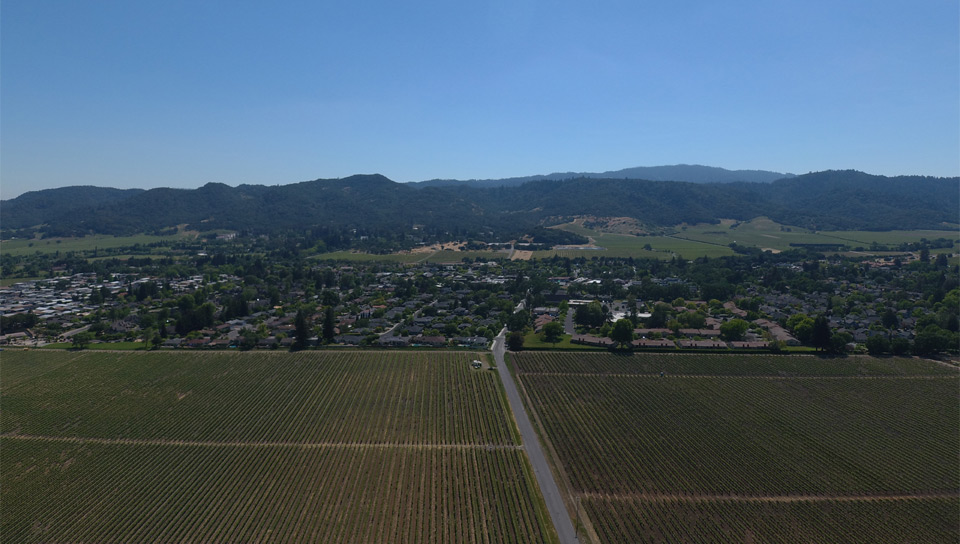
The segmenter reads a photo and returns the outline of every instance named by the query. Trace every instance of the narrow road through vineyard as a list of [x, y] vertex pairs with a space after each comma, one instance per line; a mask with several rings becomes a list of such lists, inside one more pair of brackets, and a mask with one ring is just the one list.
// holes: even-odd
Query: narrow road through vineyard
[[573, 525], [568, 514], [561, 494], [521, 399], [515, 382], [504, 361], [505, 345], [505, 328], [495, 339], [492, 348], [500, 375], [525, 448], [536, 478], [561, 544], [573, 544], [578, 541]]

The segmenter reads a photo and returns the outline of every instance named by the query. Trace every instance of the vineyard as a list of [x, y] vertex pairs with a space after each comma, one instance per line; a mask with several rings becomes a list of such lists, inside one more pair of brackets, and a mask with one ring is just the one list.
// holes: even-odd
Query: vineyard
[[210, 353], [4, 352], [0, 376], [2, 387], [0, 482], [3, 488], [2, 534], [10, 542], [250, 541], [399, 542], [553, 542], [555, 538], [495, 373], [470, 368], [474, 353]]
[[759, 541], [954, 542], [960, 535], [956, 514], [960, 505], [958, 374], [956, 369], [919, 359], [823, 359], [810, 356], [637, 354], [557, 353], [514, 354], [512, 360], [529, 402], [552, 445], [570, 491], [578, 497], [591, 526], [588, 532], [602, 542], [723, 541]]

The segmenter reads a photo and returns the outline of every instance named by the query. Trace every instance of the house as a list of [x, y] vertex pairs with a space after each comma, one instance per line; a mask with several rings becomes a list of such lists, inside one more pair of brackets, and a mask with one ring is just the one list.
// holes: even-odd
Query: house
[[337, 343], [341, 344], [352, 345], [359, 345], [362, 341], [364, 336], [356, 335], [341, 335], [334, 338]]
[[589, 335], [573, 335], [571, 339], [572, 343], [605, 347], [611, 347], [615, 345], [614, 341], [608, 338]]
[[410, 341], [411, 344], [416, 345], [424, 345], [437, 347], [441, 347], [446, 345], [447, 341], [445, 337], [441, 336], [424, 336], [420, 335], [420, 336], [413, 337]]
[[666, 328], [641, 328], [639, 329], [634, 329], [635, 334], [643, 337], [647, 337], [655, 333], [662, 335], [668, 335], [673, 334], [673, 330]]
[[386, 336], [386, 335], [379, 338], [376, 343], [380, 346], [391, 347], [403, 347], [409, 345], [409, 337], [395, 336]]
[[725, 348], [728, 346], [724, 342], [713, 340], [679, 340], [678, 345], [682, 348], [712, 349]]
[[453, 339], [458, 345], [470, 347], [483, 348], [485, 349], [489, 344], [490, 342], [486, 337], [480, 336], [471, 336], [469, 337], [456, 337]]
[[276, 337], [272, 336], [265, 338], [258, 341], [257, 347], [262, 348], [275, 348], [278, 344]]
[[765, 341], [734, 341], [730, 343], [731, 347], [735, 349], [763, 349], [769, 347], [769, 343]]
[[698, 336], [708, 338], [718, 338], [720, 335], [720, 331], [715, 329], [680, 329], [679, 331], [682, 335], [690, 337], [694, 337]]
[[674, 348], [676, 347], [673, 341], [666, 339], [654, 339], [640, 338], [642, 339], [635, 340], [631, 343], [633, 347], [644, 347], [667, 348]]

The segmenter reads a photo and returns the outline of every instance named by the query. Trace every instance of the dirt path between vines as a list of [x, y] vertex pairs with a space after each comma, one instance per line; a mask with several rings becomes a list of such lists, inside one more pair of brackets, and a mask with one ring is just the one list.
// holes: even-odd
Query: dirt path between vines
[[512, 445], [469, 443], [439, 444], [351, 442], [305, 442], [247, 441], [198, 441], [163, 439], [142, 439], [79, 437], [64, 437], [5, 433], [0, 435], [0, 439], [76, 443], [88, 443], [110, 445], [221, 447], [254, 447], [320, 449], [326, 448], [367, 449], [406, 449], [441, 450], [445, 449], [464, 450], [523, 450], [523, 445]]
[[947, 379], [956, 380], [959, 376], [943, 375], [889, 375], [867, 376], [785, 376], [763, 375], [721, 375], [699, 374], [666, 374], [662, 375], [647, 373], [612, 373], [590, 372], [555, 372], [521, 371], [518, 375], [525, 376], [564, 377], [599, 377], [664, 379], [675, 378], [757, 379], [766, 380], [881, 380], [888, 379], [921, 380], [930, 380]]
[[862, 501], [928, 499], [949, 499], [960, 498], [960, 490], [930, 490], [904, 493], [869, 493], [847, 494], [795, 494], [762, 496], [730, 494], [672, 494], [650, 493], [622, 493], [616, 494], [592, 492], [579, 494], [583, 498], [607, 500], [638, 500], [654, 502], [697, 502], [720, 501], [760, 502], [775, 503], [823, 501]]

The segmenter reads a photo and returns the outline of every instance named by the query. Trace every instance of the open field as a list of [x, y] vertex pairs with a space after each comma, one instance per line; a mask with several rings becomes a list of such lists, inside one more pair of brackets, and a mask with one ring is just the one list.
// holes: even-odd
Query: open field
[[91, 251], [95, 249], [109, 249], [133, 246], [137, 244], [145, 245], [156, 242], [183, 239], [192, 235], [156, 236], [143, 234], [131, 236], [120, 237], [105, 235], [93, 235], [75, 238], [23, 239], [5, 240], [0, 243], [0, 253], [14, 256], [29, 255], [39, 252], [46, 253], [77, 251]]
[[444, 250], [432, 254], [426, 257], [424, 262], [439, 263], [444, 263], [451, 262], [460, 263], [465, 258], [473, 261], [478, 258], [485, 261], [490, 260], [505, 259], [509, 256], [509, 252], [499, 251], [454, 251]]
[[428, 255], [413, 253], [400, 253], [381, 255], [377, 254], [346, 251], [331, 252], [318, 254], [314, 257], [320, 260], [343, 261], [366, 262], [387, 262], [414, 263], [423, 261]]
[[[906, 242], [919, 242], [923, 239], [932, 240], [939, 238], [960, 239], [960, 234], [954, 230], [921, 230], [877, 232], [869, 231], [812, 231], [798, 227], [782, 225], [764, 217], [741, 223], [726, 219], [718, 224], [701, 224], [684, 226], [669, 236], [640, 236], [606, 233], [590, 229], [574, 222], [554, 227], [592, 238], [604, 250], [569, 250], [536, 252], [535, 258], [551, 257], [555, 254], [565, 257], [589, 257], [593, 256], [624, 257], [671, 258], [674, 253], [684, 258], [690, 259], [703, 256], [714, 257], [734, 254], [728, 246], [732, 243], [783, 252], [792, 248], [791, 244], [844, 244], [850, 247], [869, 247], [872, 242], [893, 246]], [[651, 250], [643, 249], [646, 244], [650, 245]]]
[[465, 258], [473, 261], [477, 258], [485, 260], [506, 259], [510, 253], [502, 251], [465, 251], [441, 250], [431, 252], [395, 253], [383, 255], [345, 251], [340, 251], [320, 254], [316, 255], [316, 259], [361, 262], [389, 262], [412, 263], [428, 262], [433, 263], [445, 263], [449, 262], [460, 263]]
[[[735, 254], [730, 248], [696, 241], [660, 236], [638, 236], [623, 234], [602, 233], [591, 231], [590, 237], [594, 240], [595, 245], [603, 249], [570, 249], [534, 251], [534, 258], [547, 258], [555, 256], [574, 258], [585, 257], [585, 258], [598, 257], [625, 258], [629, 257], [661, 259], [666, 260], [678, 255], [683, 258], [692, 259], [703, 256], [714, 257]], [[643, 248], [649, 244], [651, 249]]]
[[960, 415], [957, 411], [958, 370], [919, 359], [875, 359], [864, 357], [821, 359], [813, 356], [560, 353], [541, 352], [516, 354], [511, 358], [528, 399], [562, 468], [561, 479], [580, 500], [589, 520], [587, 532], [604, 542], [729, 541], [786, 542], [815, 541], [902, 542], [907, 534], [916, 542], [955, 542], [960, 535], [960, 478], [956, 461], [960, 451]]
[[197, 541], [452, 542], [554, 542], [553, 534], [495, 372], [471, 369], [472, 353], [325, 352], [277, 353], [34, 352], [4, 352], [2, 369], [2, 473], [5, 504], [1, 517], [4, 537], [13, 541]]
[[677, 237], [724, 245], [734, 242], [743, 245], [782, 250], [791, 249], [791, 243], [800, 244], [843, 244], [853, 247], [867, 247], [874, 242], [885, 245], [896, 246], [905, 242], [919, 242], [923, 239], [931, 240], [942, 238], [957, 240], [960, 236], [957, 231], [935, 230], [885, 231], [881, 232], [867, 231], [812, 231], [798, 227], [782, 225], [763, 217], [737, 224], [732, 221], [724, 221], [717, 225], [692, 225], [676, 233]]

